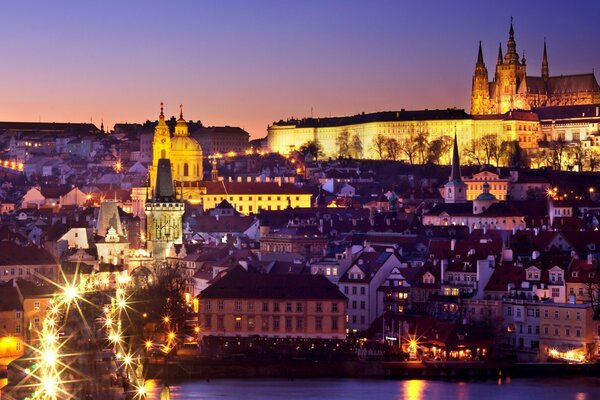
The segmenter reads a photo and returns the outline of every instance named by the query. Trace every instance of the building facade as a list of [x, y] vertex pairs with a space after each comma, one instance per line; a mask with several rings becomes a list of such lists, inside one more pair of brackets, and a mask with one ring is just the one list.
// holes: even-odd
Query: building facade
[[346, 339], [346, 297], [340, 293], [336, 286], [321, 275], [258, 274], [249, 272], [239, 266], [202, 291], [199, 296], [199, 322], [201, 336], [247, 337], [257, 335], [262, 337], [287, 338]]

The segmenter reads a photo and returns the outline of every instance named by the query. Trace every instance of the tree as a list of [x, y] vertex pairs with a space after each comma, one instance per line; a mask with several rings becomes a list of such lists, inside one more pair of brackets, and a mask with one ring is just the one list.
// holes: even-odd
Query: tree
[[590, 302], [594, 313], [593, 320], [600, 320], [600, 270], [599, 265], [596, 261], [590, 269], [583, 273], [587, 273], [587, 281], [586, 283], [588, 299]]
[[418, 162], [420, 164], [424, 164], [426, 161], [428, 152], [429, 144], [429, 133], [425, 131], [421, 131], [416, 134], [414, 138], [414, 142], [415, 152], [417, 156]]
[[387, 138], [385, 142], [385, 149], [387, 154], [387, 158], [391, 159], [392, 160], [397, 160], [399, 155], [400, 147], [400, 145], [398, 141], [394, 138]]
[[360, 138], [357, 134], [354, 134], [351, 139], [350, 144], [350, 150], [353, 157], [354, 158], [358, 159], [362, 158], [363, 154], [363, 149], [362, 142]]
[[379, 134], [373, 139], [371, 148], [372, 148], [380, 159], [383, 159], [386, 149], [386, 145], [387, 139], [384, 135], [380, 134]]
[[600, 158], [598, 152], [592, 149], [587, 149], [586, 152], [587, 165], [588, 165], [590, 172], [594, 172], [597, 167], [599, 166], [600, 162]]
[[[155, 278], [151, 284], [136, 287], [133, 291], [131, 301], [132, 304], [136, 304], [137, 316], [141, 315], [143, 312], [147, 312], [149, 321], [161, 321], [165, 316], [169, 318], [170, 324], [174, 327], [183, 327], [187, 318], [187, 305], [185, 301], [186, 282], [180, 269], [179, 263], [175, 264], [171, 264], [164, 262], [159, 262], [154, 266]], [[142, 319], [138, 323], [143, 324]], [[141, 325], [137, 327], [141, 330]]]
[[486, 162], [487, 165], [491, 165], [492, 160], [496, 161], [496, 167], [499, 163], [500, 153], [500, 148], [498, 145], [497, 136], [494, 134], [489, 134], [483, 136], [478, 142], [478, 147], [481, 151], [483, 158]]
[[344, 131], [339, 132], [336, 138], [336, 144], [338, 157], [343, 158], [348, 158], [350, 155], [349, 134], [347, 130], [342, 130]]
[[586, 162], [586, 154], [581, 144], [577, 144], [569, 147], [567, 152], [569, 161], [569, 163], [575, 166], [580, 173], [584, 170], [584, 166]]
[[427, 163], [440, 164], [443, 157], [449, 154], [452, 148], [453, 142], [452, 137], [445, 135], [432, 140], [429, 144]]
[[558, 139], [560, 140], [550, 142], [548, 147], [550, 159], [550, 164], [554, 169], [559, 171], [562, 169], [563, 163], [567, 148], [567, 145], [564, 139]]
[[309, 153], [311, 154], [317, 159], [322, 156], [323, 156], [323, 151], [321, 146], [319, 142], [315, 140], [316, 141], [308, 141], [301, 145], [299, 149], [299, 152], [304, 156], [308, 155]]
[[501, 156], [499, 160], [503, 165], [515, 168], [527, 167], [528, 162], [525, 155], [518, 142], [519, 141], [503, 141], [499, 148], [499, 153]]
[[482, 165], [482, 160], [480, 156], [480, 152], [478, 146], [478, 141], [474, 139], [467, 145], [463, 148], [463, 154], [469, 164]]

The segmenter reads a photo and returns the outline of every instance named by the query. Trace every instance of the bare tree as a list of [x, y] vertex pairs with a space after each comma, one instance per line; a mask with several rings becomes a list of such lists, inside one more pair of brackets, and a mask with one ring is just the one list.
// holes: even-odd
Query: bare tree
[[414, 142], [415, 150], [418, 160], [419, 164], [424, 164], [426, 161], [428, 152], [429, 144], [429, 133], [425, 131], [421, 131], [416, 134], [414, 138]]
[[550, 142], [548, 147], [550, 159], [550, 164], [554, 169], [559, 171], [562, 169], [563, 163], [566, 153], [567, 145], [564, 139], [558, 139], [560, 140]]
[[594, 172], [597, 167], [599, 166], [600, 162], [600, 157], [597, 151], [596, 151], [592, 149], [587, 149], [586, 152], [587, 164], [591, 172]]
[[468, 145], [463, 148], [463, 154], [469, 164], [482, 165], [482, 161], [479, 150], [478, 145], [478, 141], [474, 139]]
[[478, 147], [481, 151], [483, 159], [485, 160], [487, 165], [491, 165], [492, 160], [496, 161], [496, 167], [499, 163], [500, 153], [500, 148], [497, 141], [497, 136], [493, 134], [489, 134], [483, 136], [478, 142]]
[[580, 143], [577, 144], [568, 148], [568, 153], [569, 162], [573, 162], [577, 168], [580, 173], [584, 170], [584, 166], [586, 162], [586, 154]]
[[400, 153], [404, 155], [410, 164], [413, 165], [417, 163], [418, 161], [419, 144], [417, 144], [417, 137], [419, 133], [414, 131], [404, 135], [400, 144]]
[[373, 139], [372, 144], [372, 148], [380, 159], [383, 159], [386, 149], [386, 145], [387, 139], [384, 135], [380, 134], [379, 134]]
[[342, 130], [344, 131], [339, 132], [336, 138], [336, 144], [338, 156], [342, 158], [346, 158], [350, 156], [350, 151], [349, 134], [347, 130]]
[[588, 298], [591, 304], [594, 313], [593, 320], [600, 320], [600, 271], [599, 264], [595, 263], [593, 267], [588, 270], [583, 272], [588, 274], [586, 283], [587, 291]]
[[394, 160], [397, 160], [399, 155], [400, 149], [400, 145], [398, 141], [394, 138], [387, 138], [385, 142], [385, 149], [387, 154], [387, 158]]
[[358, 159], [362, 158], [363, 154], [363, 149], [362, 142], [360, 138], [357, 134], [354, 134], [351, 139], [350, 144], [350, 149], [351, 153], [354, 158]]
[[441, 161], [444, 156], [449, 155], [451, 148], [452, 150], [453, 141], [450, 136], [445, 135], [437, 138], [433, 140], [429, 143], [428, 155], [427, 162], [434, 164], [441, 164]]

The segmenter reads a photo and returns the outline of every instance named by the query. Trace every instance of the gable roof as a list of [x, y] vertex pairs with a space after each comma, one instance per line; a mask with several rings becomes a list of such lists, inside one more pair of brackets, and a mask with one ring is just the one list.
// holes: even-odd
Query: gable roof
[[200, 293], [199, 298], [204, 299], [257, 299], [294, 300], [298, 299], [311, 300], [325, 299], [330, 300], [348, 300], [338, 289], [337, 286], [332, 283], [325, 277], [321, 275], [271, 274], [263, 274], [248, 272], [239, 267], [233, 269]]

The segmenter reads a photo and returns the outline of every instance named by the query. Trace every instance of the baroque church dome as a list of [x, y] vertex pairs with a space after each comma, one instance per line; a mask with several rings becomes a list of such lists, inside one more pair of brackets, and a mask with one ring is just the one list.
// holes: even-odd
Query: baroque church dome
[[182, 105], [180, 105], [180, 115], [175, 127], [174, 134], [171, 141], [170, 157], [172, 164], [174, 179], [179, 182], [189, 182], [202, 180], [203, 176], [203, 170], [202, 166], [203, 152], [201, 147], [198, 141], [190, 136], [188, 126], [183, 116], [183, 112]]

